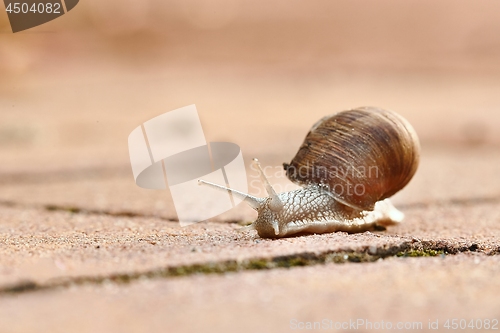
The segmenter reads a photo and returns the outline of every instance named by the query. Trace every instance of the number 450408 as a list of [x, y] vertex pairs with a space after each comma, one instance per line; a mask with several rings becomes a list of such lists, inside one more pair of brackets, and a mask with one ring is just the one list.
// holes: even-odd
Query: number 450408
[[35, 13], [60, 14], [61, 7], [61, 3], [35, 3], [30, 6], [26, 3], [10, 3], [5, 10], [9, 13], [16, 13], [14, 14], [23, 13], [25, 14], [30, 13]]
[[462, 319], [447, 319], [444, 324], [443, 327], [447, 329], [458, 330], [456, 329], [466, 330], [464, 329], [471, 330], [477, 330], [475, 329], [484, 330], [498, 330], [499, 328], [498, 323], [499, 325], [499, 319], [473, 319], [469, 321]]

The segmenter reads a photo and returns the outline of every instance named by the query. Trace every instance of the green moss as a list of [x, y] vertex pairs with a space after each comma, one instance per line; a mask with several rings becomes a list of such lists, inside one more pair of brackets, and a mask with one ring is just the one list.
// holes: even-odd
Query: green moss
[[255, 260], [251, 260], [245, 265], [247, 269], [253, 270], [268, 269], [268, 261], [264, 259], [253, 259]]
[[336, 254], [331, 256], [330, 255], [328, 262], [332, 262], [337, 264], [344, 263], [345, 263], [348, 258], [346, 259], [344, 255]]
[[[264, 270], [278, 268], [289, 268], [303, 266], [308, 266], [329, 263], [335, 263], [339, 264], [350, 262], [356, 263], [371, 262], [384, 258], [395, 256], [402, 257], [428, 257], [442, 255], [452, 252], [441, 245], [414, 242], [383, 248], [379, 248], [375, 251], [367, 249], [359, 251], [352, 250], [318, 253], [307, 252], [284, 256], [265, 258], [256, 258], [242, 261], [232, 260], [161, 268], [143, 272], [135, 272], [102, 276], [92, 276], [70, 277], [41, 285], [30, 282], [21, 283], [8, 287], [0, 288], [0, 294], [7, 293], [20, 293], [39, 290], [51, 289], [73, 285], [92, 284], [97, 285], [110, 281], [120, 284], [127, 284], [140, 279], [183, 277], [193, 275], [222, 274], [247, 270]], [[468, 250], [466, 247], [463, 251]]]
[[144, 275], [149, 278], [160, 277], [182, 276], [186, 276], [198, 274], [219, 274], [227, 272], [233, 272], [241, 269], [235, 261], [226, 261], [228, 262], [216, 263], [198, 264], [182, 266], [168, 268], [163, 270], [157, 271], [154, 275], [150, 274]]
[[121, 274], [119, 275], [111, 276], [110, 279], [111, 281], [124, 284], [129, 283], [133, 280], [133, 276], [125, 274]]
[[45, 208], [48, 211], [65, 211], [73, 213], [80, 213], [82, 210], [80, 208], [71, 206], [64, 206], [50, 205], [46, 205]]
[[347, 255], [347, 261], [352, 262], [363, 262], [372, 261], [369, 255], [365, 253], [354, 253], [354, 252]]
[[398, 257], [431, 257], [440, 255], [446, 253], [442, 250], [438, 250], [428, 249], [421, 250], [411, 249], [410, 250], [399, 252], [395, 255]]
[[314, 264], [318, 262], [318, 259], [307, 258], [299, 256], [285, 256], [287, 257], [282, 257], [276, 258], [272, 261], [276, 264], [276, 267], [287, 268], [295, 267], [300, 266], [304, 266]]

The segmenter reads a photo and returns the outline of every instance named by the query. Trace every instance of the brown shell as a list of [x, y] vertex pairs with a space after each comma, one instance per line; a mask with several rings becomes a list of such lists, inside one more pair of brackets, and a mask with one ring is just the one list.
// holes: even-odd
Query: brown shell
[[321, 184], [328, 188], [337, 200], [351, 207], [366, 210], [372, 210], [375, 202], [390, 197], [403, 188], [411, 179], [415, 173], [419, 163], [420, 147], [417, 135], [412, 126], [401, 116], [393, 112], [373, 107], [362, 107], [325, 117], [316, 123], [307, 135], [304, 142], [290, 164], [284, 164], [287, 176], [292, 182], [302, 185]]

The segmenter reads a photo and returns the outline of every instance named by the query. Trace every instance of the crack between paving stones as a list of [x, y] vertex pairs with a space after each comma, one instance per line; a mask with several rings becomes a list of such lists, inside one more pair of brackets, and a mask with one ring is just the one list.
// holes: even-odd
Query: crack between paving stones
[[73, 286], [92, 285], [98, 286], [107, 283], [114, 283], [122, 285], [146, 279], [164, 279], [197, 275], [220, 274], [241, 272], [246, 271], [280, 269], [328, 264], [359, 263], [373, 262], [391, 257], [429, 257], [453, 255], [460, 253], [476, 252], [485, 255], [500, 255], [500, 247], [493, 249], [483, 248], [477, 244], [463, 245], [459, 246], [445, 241], [423, 241], [416, 239], [397, 245], [388, 245], [380, 247], [366, 246], [357, 250], [350, 249], [333, 251], [327, 251], [318, 253], [308, 252], [265, 258], [255, 258], [243, 260], [229, 260], [158, 268], [141, 272], [116, 273], [100, 276], [84, 276], [55, 278], [42, 283], [26, 280], [9, 285], [0, 286], [0, 296], [23, 294], [40, 291], [47, 291], [68, 288]]
[[121, 211], [113, 211], [97, 209], [89, 209], [81, 207], [70, 205], [64, 205], [48, 204], [42, 205], [17, 203], [12, 201], [4, 201], [0, 200], [0, 206], [7, 207], [26, 209], [43, 209], [50, 212], [68, 212], [74, 214], [97, 215], [102, 215], [116, 217], [144, 218], [155, 218], [164, 220], [172, 222], [179, 222], [175, 219], [171, 219], [157, 215], [153, 214], [144, 214], [136, 212], [123, 210]]

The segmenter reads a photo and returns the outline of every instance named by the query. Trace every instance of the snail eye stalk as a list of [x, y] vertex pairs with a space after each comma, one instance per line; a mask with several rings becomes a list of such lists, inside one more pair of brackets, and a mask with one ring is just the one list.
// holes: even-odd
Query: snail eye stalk
[[258, 168], [260, 177], [263, 183], [264, 184], [269, 197], [271, 198], [270, 209], [275, 212], [278, 212], [282, 210], [284, 206], [282, 202], [277, 194], [274, 189], [269, 182], [257, 158], [253, 158], [253, 164]]

